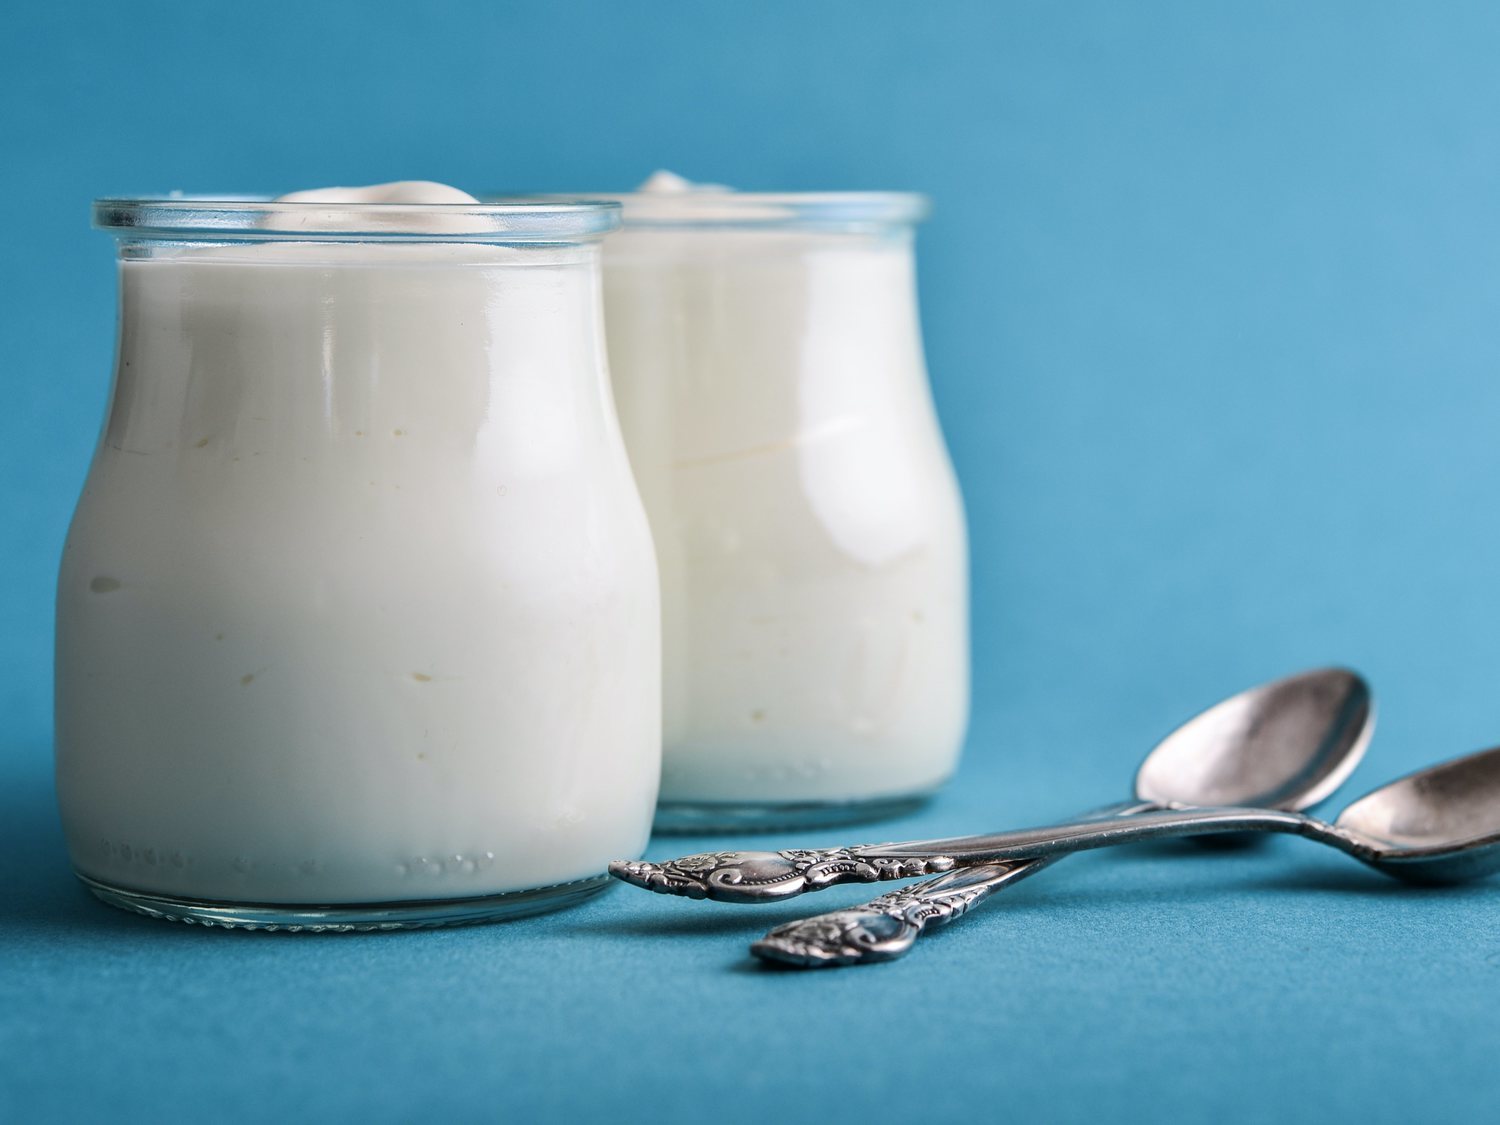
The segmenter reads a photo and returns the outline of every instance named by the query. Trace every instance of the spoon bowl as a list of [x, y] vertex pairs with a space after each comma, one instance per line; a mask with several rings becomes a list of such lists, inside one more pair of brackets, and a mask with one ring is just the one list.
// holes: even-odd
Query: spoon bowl
[[1346, 780], [1362, 758], [1373, 730], [1374, 707], [1372, 693], [1362, 677], [1343, 668], [1327, 668], [1291, 676], [1244, 691], [1202, 712], [1167, 735], [1143, 762], [1135, 778], [1136, 797], [1159, 806], [1249, 806], [1306, 810], [1322, 802]]
[[1359, 855], [1387, 874], [1415, 882], [1443, 883], [1469, 880], [1500, 871], [1500, 751], [1500, 746], [1436, 765], [1393, 781], [1349, 805], [1338, 817], [1333, 827], [1374, 852], [1372, 856]]

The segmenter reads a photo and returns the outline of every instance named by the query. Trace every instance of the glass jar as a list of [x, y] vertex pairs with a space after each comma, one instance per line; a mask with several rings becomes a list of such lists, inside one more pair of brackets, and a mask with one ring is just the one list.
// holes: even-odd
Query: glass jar
[[639, 853], [647, 837], [659, 779], [659, 602], [652, 545], [609, 395], [601, 323], [598, 239], [618, 223], [617, 208], [603, 204], [481, 206], [174, 200], [100, 200], [94, 222], [118, 239], [121, 326], [111, 408], [65, 547], [58, 593], [56, 777], [73, 866], [101, 899], [146, 913], [213, 924], [300, 928], [384, 928], [497, 918], [560, 907], [604, 886], [607, 860]]
[[924, 197], [898, 193], [756, 194], [697, 190], [624, 195], [624, 228], [605, 241], [605, 301], [612, 380], [630, 458], [652, 525], [664, 587], [664, 764], [657, 828], [683, 830], [835, 823], [901, 812], [931, 794], [955, 769], [967, 723], [969, 682], [966, 528], [959, 491], [931, 402], [918, 319], [913, 250], [914, 224], [927, 213]]

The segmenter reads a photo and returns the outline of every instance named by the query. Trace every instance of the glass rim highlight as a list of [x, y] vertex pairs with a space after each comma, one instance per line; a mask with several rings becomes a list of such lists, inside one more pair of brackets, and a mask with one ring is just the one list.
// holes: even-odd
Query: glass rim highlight
[[771, 193], [718, 190], [693, 190], [678, 192], [575, 193], [570, 196], [485, 194], [485, 200], [618, 201], [623, 209], [623, 225], [627, 228], [770, 228], [836, 231], [873, 229], [919, 223], [931, 213], [930, 199], [923, 193], [888, 191], [780, 192]]
[[285, 202], [266, 196], [170, 196], [102, 197], [92, 202], [92, 226], [122, 239], [221, 242], [254, 241], [348, 242], [477, 242], [501, 244], [568, 243], [596, 240], [621, 226], [621, 205], [608, 197], [586, 198], [576, 197], [441, 204]]

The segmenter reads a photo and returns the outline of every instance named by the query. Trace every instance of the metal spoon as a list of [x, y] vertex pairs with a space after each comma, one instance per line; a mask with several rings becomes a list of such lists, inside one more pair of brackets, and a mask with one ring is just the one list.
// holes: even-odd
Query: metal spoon
[[[1169, 734], [1144, 760], [1133, 783], [1137, 799], [1093, 814], [1089, 819], [1130, 816], [1165, 808], [1225, 803], [1285, 809], [1307, 809], [1320, 802], [1349, 775], [1362, 755], [1374, 726], [1368, 686], [1353, 673], [1331, 670], [1306, 673], [1257, 687], [1220, 703]], [[927, 927], [949, 923], [998, 891], [1045, 868], [1061, 856], [964, 867], [883, 895], [869, 903], [779, 925], [750, 947], [762, 959], [806, 967], [864, 964], [895, 960], [908, 952]]]
[[[1353, 769], [1368, 740], [1374, 719], [1370, 692], [1362, 678], [1348, 670], [1331, 669], [1305, 673], [1249, 690], [1210, 709], [1169, 735], [1148, 758], [1136, 777], [1137, 799], [1102, 811], [1096, 817], [1133, 816], [1180, 805], [1187, 797], [1195, 804], [1221, 804], [1253, 793], [1272, 805], [1308, 807], [1333, 791]], [[956, 839], [770, 852], [717, 852], [688, 856], [658, 864], [642, 861], [615, 861], [608, 870], [621, 880], [662, 893], [740, 903], [771, 902], [840, 883], [881, 881], [947, 872], [960, 865], [961, 857], [947, 845], [973, 846], [989, 836]], [[991, 864], [999, 857], [977, 854], [961, 859], [966, 865]]]
[[[1145, 813], [1104, 823], [1090, 821], [945, 841], [946, 858], [969, 863], [1027, 860], [1153, 839], [1254, 831], [1299, 834], [1337, 848], [1386, 874], [1416, 883], [1455, 883], [1500, 872], [1500, 746], [1466, 756], [1440, 763], [1391, 782], [1349, 806], [1332, 824], [1298, 812], [1250, 808], [1207, 808]], [[898, 845], [884, 850], [880, 858], [898, 862], [926, 856], [920, 845]]]

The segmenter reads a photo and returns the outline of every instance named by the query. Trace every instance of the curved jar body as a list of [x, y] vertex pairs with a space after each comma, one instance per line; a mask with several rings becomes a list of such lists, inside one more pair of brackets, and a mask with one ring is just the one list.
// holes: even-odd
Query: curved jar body
[[172, 898], [291, 906], [476, 900], [598, 877], [609, 859], [642, 850], [656, 794], [659, 756], [659, 607], [652, 546], [609, 396], [600, 329], [597, 243], [566, 242], [566, 229], [544, 244], [265, 241], [244, 245], [123, 244], [118, 365], [109, 417], [66, 543], [58, 597], [57, 775], [64, 822], [76, 870], [106, 887]]
[[[931, 402], [917, 316], [911, 223], [922, 201], [902, 196], [777, 197], [695, 194], [688, 198], [625, 197], [625, 229], [605, 242], [605, 291], [612, 378], [631, 461], [650, 516], [662, 573], [665, 669], [664, 766], [658, 827], [673, 828], [855, 820], [931, 793], [954, 769], [966, 729], [969, 685], [966, 531], [960, 496]], [[853, 204], [888, 212], [850, 222], [828, 213]]]

